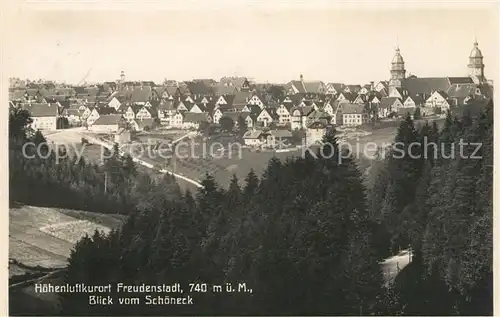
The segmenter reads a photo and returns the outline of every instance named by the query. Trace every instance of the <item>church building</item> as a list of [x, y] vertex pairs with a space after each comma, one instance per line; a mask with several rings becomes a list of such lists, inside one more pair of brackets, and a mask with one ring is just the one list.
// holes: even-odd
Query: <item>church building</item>
[[493, 92], [493, 87], [488, 82], [484, 74], [484, 66], [482, 53], [478, 46], [477, 41], [474, 41], [472, 50], [469, 56], [468, 73], [468, 77], [419, 77], [413, 76], [406, 77], [405, 63], [398, 46], [391, 64], [390, 72], [391, 76], [389, 82], [388, 92], [389, 96], [399, 98], [404, 101], [409, 97], [413, 100], [420, 100], [422, 105], [433, 95], [437, 92], [447, 100], [450, 105], [461, 105], [474, 98], [492, 98]]

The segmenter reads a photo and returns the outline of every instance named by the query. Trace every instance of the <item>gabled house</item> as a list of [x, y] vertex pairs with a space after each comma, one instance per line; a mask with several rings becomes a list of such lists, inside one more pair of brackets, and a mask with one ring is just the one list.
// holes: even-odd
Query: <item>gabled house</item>
[[315, 111], [313, 111], [307, 115], [306, 125], [308, 125], [314, 122], [321, 121], [325, 120], [326, 122], [330, 122], [332, 117], [328, 113], [321, 111], [313, 110]]
[[219, 120], [222, 118], [223, 114], [221, 108], [216, 108], [213, 113], [212, 117], [213, 119], [213, 123], [218, 124], [219, 124]]
[[315, 110], [311, 107], [293, 107], [291, 110], [291, 129], [294, 130], [298, 129], [302, 129], [306, 127], [307, 115], [308, 115]]
[[247, 128], [251, 129], [255, 128], [257, 124], [257, 120], [258, 114], [252, 113], [244, 112], [245, 115], [243, 116], [247, 126]]
[[130, 125], [133, 130], [141, 132], [142, 131], [149, 131], [153, 129], [154, 125], [154, 120], [152, 119], [144, 119], [140, 120], [133, 120], [129, 122]]
[[224, 105], [228, 105], [228, 99], [231, 99], [231, 103], [232, 102], [232, 98], [227, 95], [222, 95], [221, 94], [215, 103], [216, 106]]
[[259, 106], [262, 110], [265, 106], [264, 101], [264, 98], [259, 96], [256, 94], [255, 94], [248, 100], [247, 104], [251, 105], [255, 105]]
[[360, 85], [346, 85], [344, 88], [343, 92], [345, 93], [349, 93], [358, 94], [359, 92], [362, 88]]
[[81, 123], [81, 118], [83, 113], [85, 109], [81, 110], [80, 109], [81, 106], [77, 104], [71, 104], [68, 108], [64, 109], [62, 113], [63, 117], [67, 117], [69, 125], [74, 126], [79, 126]]
[[415, 96], [408, 96], [403, 102], [403, 107], [408, 108], [415, 108], [415, 107], [423, 105], [425, 103], [425, 99], [422, 96], [418, 95], [413, 95]]
[[126, 127], [126, 121], [121, 114], [112, 114], [110, 115], [104, 115], [99, 117], [90, 127], [93, 132], [104, 133], [115, 133], [121, 128]]
[[336, 95], [340, 93], [344, 90], [344, 87], [345, 85], [341, 83], [328, 83], [326, 86], [326, 90], [325, 94], [330, 95]]
[[322, 109], [321, 110], [331, 116], [335, 115], [334, 114], [334, 109], [332, 103], [335, 101], [329, 100], [328, 100], [324, 105]]
[[381, 118], [387, 118], [391, 113], [396, 112], [396, 114], [399, 108], [403, 107], [403, 105], [399, 98], [393, 97], [385, 97], [387, 98], [382, 98], [381, 102], [377, 105], [378, 111], [378, 117]]
[[301, 94], [324, 94], [327, 90], [327, 86], [323, 82], [319, 81], [304, 81], [303, 77], [304, 76], [300, 75], [300, 80], [293, 80], [289, 82], [285, 85], [285, 92], [290, 95]]
[[195, 113], [199, 113], [206, 112], [205, 106], [203, 104], [197, 105], [199, 104], [193, 104], [189, 110], [189, 112]]
[[57, 130], [57, 119], [59, 112], [58, 108], [55, 106], [50, 104], [36, 103], [31, 103], [29, 104], [25, 104], [24, 109], [30, 112], [32, 120], [31, 127], [34, 130]]
[[162, 100], [158, 106], [157, 111], [157, 116], [160, 120], [160, 122], [166, 121], [164, 120], [171, 121], [167, 118], [169, 118], [174, 115], [175, 115], [176, 111], [173, 101], [170, 101]]
[[85, 122], [87, 126], [92, 126], [100, 117], [100, 115], [96, 107], [89, 107], [82, 117], [82, 118]]
[[380, 92], [383, 90], [388, 90], [389, 84], [387, 81], [380, 81], [374, 86], [374, 90]]
[[153, 118], [152, 114], [149, 109], [145, 106], [138, 108], [134, 108], [135, 115], [135, 119], [139, 121], [142, 120], [147, 119], [151, 119]]
[[291, 111], [292, 107], [293, 107], [291, 103], [282, 103], [276, 110], [276, 112], [279, 117], [278, 122], [280, 125], [284, 125], [290, 123], [291, 121]]
[[259, 130], [248, 130], [243, 136], [244, 144], [248, 146], [257, 147], [261, 146], [265, 143], [266, 135], [264, 135], [263, 131]]
[[184, 129], [198, 129], [201, 123], [210, 123], [213, 121], [208, 113], [195, 113], [187, 112], [183, 114], [183, 118], [182, 127]]
[[245, 77], [222, 77], [219, 82], [218, 86], [228, 87], [232, 87], [237, 91], [249, 91], [250, 89], [250, 84], [249, 80]]
[[340, 92], [336, 99], [338, 101], [347, 101], [351, 103], [355, 101], [358, 96], [356, 93], [348, 92]]
[[353, 102], [354, 103], [363, 104], [367, 102], [368, 98], [369, 97], [365, 94], [359, 94]]
[[436, 108], [440, 109], [441, 113], [445, 113], [446, 111], [450, 109], [450, 104], [448, 101], [448, 95], [443, 91], [438, 91], [440, 90], [433, 92], [430, 97], [426, 100], [425, 104], [425, 108], [426, 107], [433, 109], [437, 109]]
[[175, 105], [176, 110], [179, 112], [184, 112], [189, 110], [189, 109], [184, 102], [180, 101], [178, 101]]
[[257, 122], [259, 122], [262, 126], [266, 127], [270, 124], [274, 122], [274, 123], [278, 123], [279, 121], [279, 117], [276, 113], [275, 109], [271, 108], [264, 108], [257, 117]]
[[342, 104], [342, 124], [348, 126], [356, 126], [364, 124], [369, 122], [369, 117], [365, 109], [364, 105], [351, 103], [352, 104]]
[[121, 104], [121, 103], [116, 97], [112, 97], [112, 99], [108, 102], [108, 106], [116, 109], [117, 111], [120, 108]]

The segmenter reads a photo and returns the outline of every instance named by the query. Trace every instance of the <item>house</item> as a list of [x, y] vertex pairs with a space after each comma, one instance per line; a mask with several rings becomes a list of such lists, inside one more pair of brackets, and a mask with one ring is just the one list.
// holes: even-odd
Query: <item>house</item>
[[371, 105], [376, 105], [380, 104], [381, 100], [384, 96], [381, 93], [377, 92], [371, 92], [368, 97], [367, 102]]
[[279, 121], [279, 117], [276, 113], [275, 109], [271, 108], [264, 108], [257, 117], [257, 122], [259, 122], [262, 126], [266, 127], [271, 123], [278, 123]]
[[248, 130], [243, 136], [244, 144], [248, 146], [257, 147], [264, 145], [265, 141], [267, 137], [267, 134], [260, 130]]
[[59, 109], [55, 106], [50, 104], [36, 103], [32, 103], [30, 104], [26, 104], [22, 107], [26, 110], [30, 112], [32, 120], [31, 127], [34, 130], [57, 130], [57, 118], [59, 113]]
[[173, 115], [177, 112], [173, 101], [171, 100], [163, 100], [158, 104], [157, 109], [157, 114], [158, 118], [162, 119], [164, 116], [169, 115]]
[[374, 86], [374, 90], [378, 92], [380, 92], [384, 90], [388, 90], [389, 85], [388, 81], [380, 81]]
[[85, 122], [87, 126], [91, 126], [92, 125], [99, 119], [100, 115], [97, 108], [95, 107], [90, 107], [89, 110], [88, 116], [84, 117]]
[[324, 120], [325, 120], [328, 122], [330, 122], [332, 117], [333, 116], [331, 116], [325, 112], [317, 110], [315, 110], [313, 111], [307, 115], [306, 124], [307, 125], [308, 125], [313, 122]]
[[324, 120], [320, 121], [313, 122], [308, 125], [307, 124], [306, 130], [305, 145], [308, 145], [315, 144], [322, 141], [323, 138], [329, 127], [329, 123]]
[[356, 93], [348, 92], [342, 92], [340, 93], [339, 93], [336, 99], [338, 101], [342, 101], [344, 100], [350, 102], [354, 102], [358, 96]]
[[302, 129], [306, 127], [307, 115], [311, 113], [311, 112], [315, 110], [311, 107], [293, 107], [291, 110], [291, 129], [294, 130], [298, 129]]
[[434, 109], [439, 108], [441, 113], [445, 113], [446, 111], [450, 109], [450, 104], [448, 101], [448, 95], [443, 91], [438, 90], [438, 91], [433, 92], [430, 97], [426, 100], [425, 105], [426, 108]]
[[77, 126], [81, 125], [81, 118], [84, 110], [80, 110], [80, 106], [77, 104], [73, 104], [68, 107], [68, 108], [64, 109], [62, 113], [63, 117], [67, 117], [69, 125], [73, 126]]
[[183, 113], [179, 112], [176, 112], [176, 113], [168, 115], [164, 120], [162, 123], [163, 124], [168, 127], [171, 128], [182, 128], [183, 124], [183, 120], [184, 118]]
[[219, 82], [218, 87], [217, 85], [217, 90], [219, 90], [219, 87], [223, 87], [234, 88], [234, 89], [233, 93], [237, 91], [248, 91], [250, 88], [250, 84], [249, 80], [245, 77], [222, 77]]
[[304, 81], [303, 77], [304, 76], [300, 75], [300, 80], [293, 80], [285, 85], [285, 90], [289, 95], [302, 94], [324, 94], [327, 90], [326, 85], [321, 81]]
[[354, 103], [363, 104], [367, 102], [368, 100], [368, 96], [365, 94], [359, 94], [353, 102]]
[[409, 114], [412, 120], [413, 118], [414, 120], [414, 114], [417, 108], [407, 107], [402, 107], [404, 108], [399, 108], [397, 112], [397, 116], [400, 118], [406, 118]]
[[123, 114], [126, 120], [127, 119], [129, 121], [136, 119], [135, 118], [136, 111], [142, 107], [138, 105], [131, 105], [126, 108], [127, 109]]
[[245, 113], [244, 118], [247, 128], [252, 129], [256, 127], [258, 114], [250, 113], [246, 112], [248, 113]]
[[119, 130], [115, 133], [114, 138], [114, 142], [119, 144], [120, 145], [128, 143], [132, 142], [131, 141], [131, 135], [130, 131], [124, 128], [119, 128]]
[[199, 105], [195, 103], [196, 104], [192, 104], [191, 109], [190, 107], [189, 112], [195, 113], [199, 113], [206, 112], [205, 106], [204, 106], [201, 104]]
[[212, 116], [213, 120], [213, 123], [218, 124], [223, 115], [222, 109], [218, 108], [216, 109], [215, 109]]
[[263, 109], [265, 107], [264, 102], [265, 99], [263, 97], [259, 97], [259, 96], [255, 94], [248, 100], [247, 104], [252, 105], [256, 105], [260, 107], [260, 109]]
[[134, 108], [135, 115], [135, 119], [137, 120], [152, 119], [152, 115], [151, 113], [146, 106], [145, 106], [138, 108]]
[[269, 132], [273, 138], [269, 141], [275, 142], [273, 147], [281, 147], [279, 146], [284, 144], [282, 143], [286, 141], [290, 142], [292, 138], [292, 132], [288, 130], [284, 129], [279, 129], [275, 130], [270, 130]]
[[221, 94], [215, 103], [216, 106], [224, 105], [228, 105], [229, 104], [228, 101], [231, 101], [232, 104], [232, 100], [234, 97], [234, 95], [222, 95]]
[[403, 105], [400, 100], [399, 98], [393, 97], [384, 97], [378, 105], [378, 117], [381, 118], [387, 118], [391, 113], [396, 112], [399, 108], [403, 107]]
[[145, 118], [147, 119], [136, 119], [129, 122], [129, 123], [133, 130], [138, 131], [149, 131], [153, 129], [154, 125], [154, 120], [150, 118]]
[[348, 93], [352, 93], [357, 94], [361, 91], [362, 87], [359, 85], [346, 85], [344, 88], [343, 92]]
[[455, 84], [450, 87], [446, 92], [450, 105], [456, 106], [460, 106], [469, 104], [471, 100], [485, 100], [493, 97], [493, 91], [489, 85], [463, 84]]
[[324, 105], [322, 109], [321, 110], [331, 116], [335, 115], [334, 114], [334, 108], [332, 104], [335, 101], [329, 100], [324, 104]]
[[189, 110], [187, 103], [186, 103], [182, 101], [179, 101], [175, 103], [175, 109], [179, 112], [184, 112]]
[[181, 127], [184, 129], [198, 129], [201, 123], [205, 122], [207, 123], [211, 123], [212, 121], [208, 113], [195, 113], [187, 112], [183, 114], [183, 119]]
[[102, 133], [115, 133], [119, 131], [119, 128], [125, 127], [126, 123], [126, 119], [120, 114], [112, 114], [110, 115], [102, 115], [92, 124], [90, 128], [93, 132]]
[[364, 124], [369, 122], [369, 117], [365, 110], [364, 105], [356, 104], [342, 104], [342, 124], [348, 126], [355, 126]]
[[368, 94], [374, 90], [373, 82], [370, 82], [372, 83], [363, 86], [359, 92], [359, 94], [367, 95]]
[[344, 87], [345, 85], [341, 83], [328, 83], [326, 86], [326, 90], [325, 94], [330, 95], [336, 95], [340, 93], [344, 90]]
[[424, 97], [423, 99], [421, 95], [415, 95], [413, 96], [409, 96], [405, 99], [403, 103], [403, 107], [408, 108], [414, 108], [418, 106], [420, 106], [425, 103]]
[[276, 110], [276, 112], [279, 118], [277, 122], [281, 125], [285, 125], [291, 122], [291, 112], [290, 112], [293, 105], [292, 103], [282, 103]]

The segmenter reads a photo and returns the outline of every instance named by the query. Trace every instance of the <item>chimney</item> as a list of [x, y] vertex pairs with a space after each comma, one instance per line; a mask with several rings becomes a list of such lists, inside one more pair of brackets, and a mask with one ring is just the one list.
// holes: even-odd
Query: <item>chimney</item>
[[374, 91], [374, 81], [370, 81], [370, 87], [371, 91]]

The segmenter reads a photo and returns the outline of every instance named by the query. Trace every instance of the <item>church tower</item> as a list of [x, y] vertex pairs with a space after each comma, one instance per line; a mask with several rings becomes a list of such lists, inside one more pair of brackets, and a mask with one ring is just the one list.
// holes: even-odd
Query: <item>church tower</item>
[[389, 96], [398, 95], [397, 90], [398, 88], [402, 88], [403, 82], [405, 78], [405, 74], [406, 72], [403, 57], [401, 56], [399, 46], [396, 49], [395, 55], [392, 61], [390, 73], [391, 73], [391, 77], [389, 81]]
[[473, 48], [469, 56], [469, 62], [468, 66], [469, 72], [469, 76], [473, 79], [475, 83], [482, 83], [486, 82], [485, 76], [484, 75], [484, 71], [483, 56], [481, 51], [478, 47], [477, 39], [476, 41], [475, 39]]

